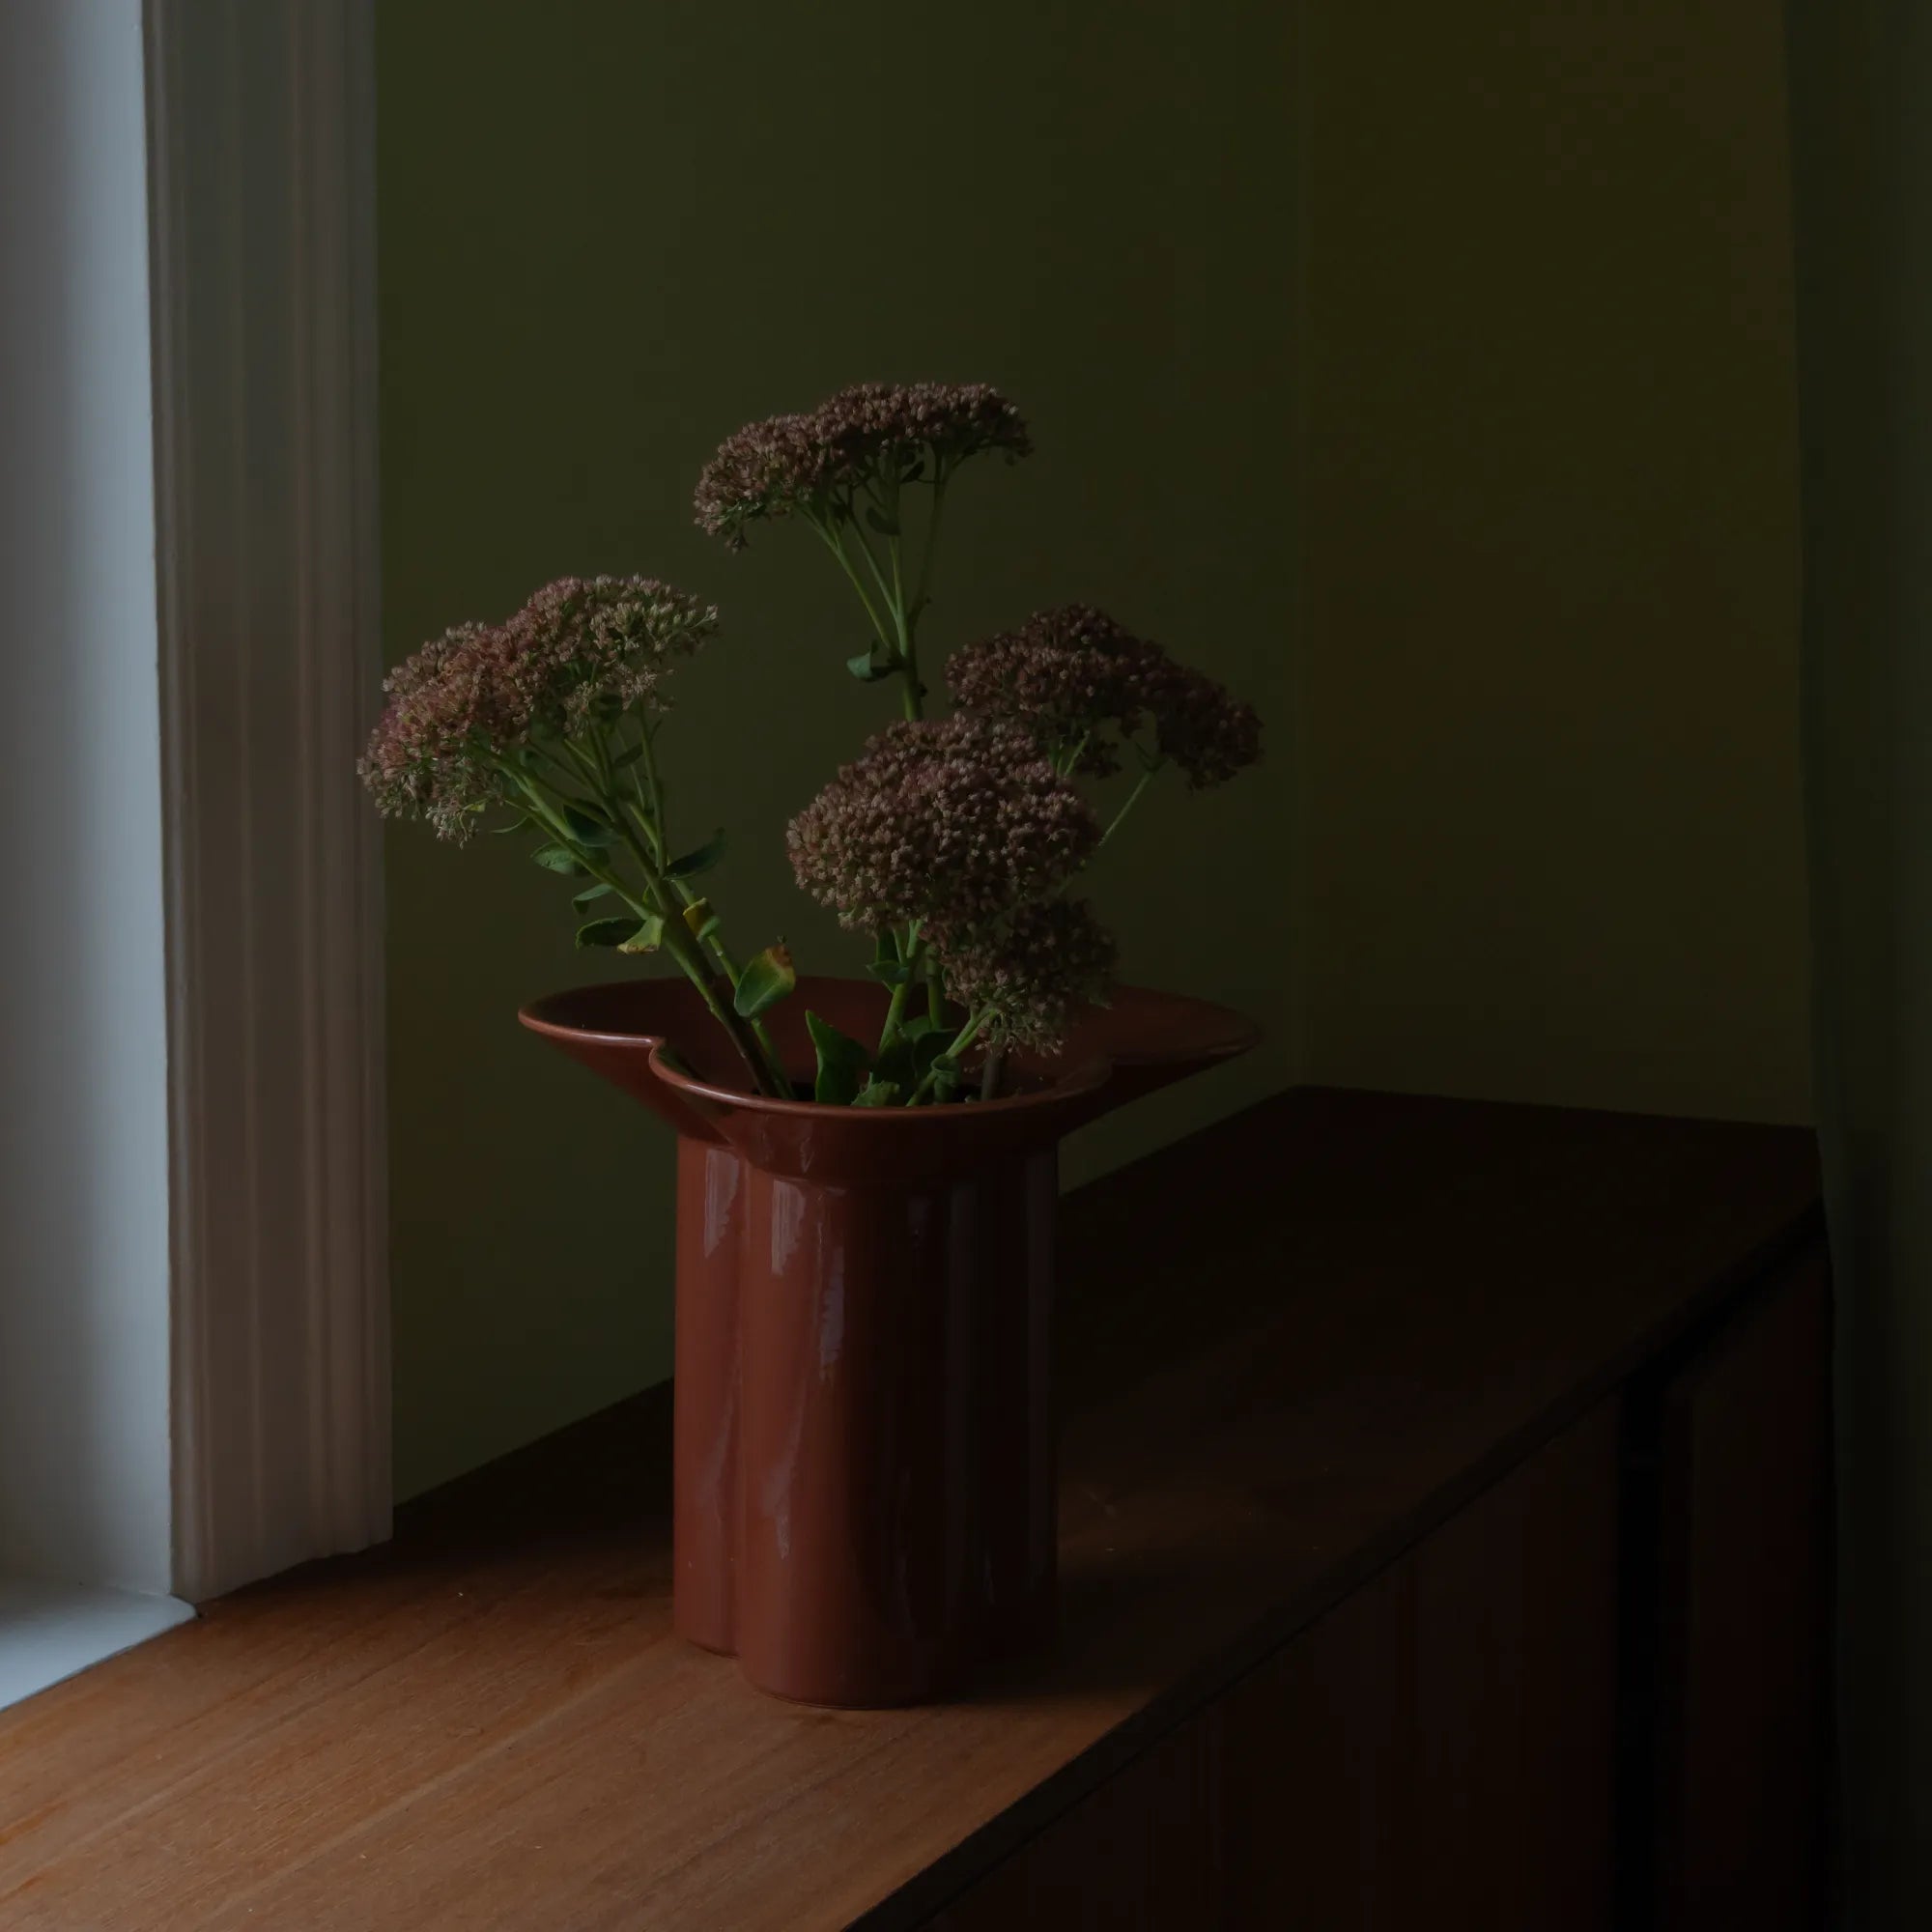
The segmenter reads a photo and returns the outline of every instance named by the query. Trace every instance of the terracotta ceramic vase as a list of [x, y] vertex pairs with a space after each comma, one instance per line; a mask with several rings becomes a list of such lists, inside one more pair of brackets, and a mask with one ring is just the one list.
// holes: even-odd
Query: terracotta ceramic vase
[[[1057, 1509], [1049, 1362], [1058, 1140], [1111, 1107], [1248, 1048], [1257, 1031], [1236, 1013], [1204, 1003], [1128, 987], [1088, 1017], [1056, 1060], [1015, 1064], [1009, 1096], [965, 1106], [857, 1109], [767, 1098], [747, 1091], [730, 1047], [683, 979], [620, 982], [559, 993], [525, 1009], [522, 1022], [652, 1108], [679, 1133], [674, 1408], [674, 1621], [681, 1634], [711, 1650], [735, 1654], [755, 1686], [796, 1701], [868, 1708], [923, 1701], [955, 1688], [977, 1661], [1037, 1643], [1053, 1624]], [[887, 994], [870, 981], [808, 979], [767, 1018], [790, 1071], [810, 1078], [809, 1009], [858, 1038], [876, 1037]]]

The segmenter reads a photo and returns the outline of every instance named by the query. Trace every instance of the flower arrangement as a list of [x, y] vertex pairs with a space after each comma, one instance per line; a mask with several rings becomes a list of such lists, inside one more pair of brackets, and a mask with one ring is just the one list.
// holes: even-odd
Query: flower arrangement
[[[990, 1098], [1000, 1092], [1009, 1047], [1052, 1053], [1084, 1005], [1104, 1000], [1116, 956], [1112, 939], [1072, 885], [1160, 773], [1174, 769], [1191, 789], [1221, 784], [1260, 756], [1260, 724], [1252, 707], [1096, 610], [1066, 605], [955, 651], [944, 669], [952, 715], [930, 719], [919, 652], [921, 624], [931, 607], [946, 495], [967, 462], [995, 452], [1011, 464], [1031, 453], [1028, 429], [1008, 399], [982, 384], [850, 386], [810, 411], [752, 423], [724, 440], [700, 476], [694, 500], [699, 526], [740, 550], [754, 524], [803, 521], [834, 558], [867, 614], [872, 643], [846, 666], [861, 683], [896, 682], [904, 716], [875, 735], [790, 822], [786, 842], [798, 884], [874, 948], [868, 971], [891, 990], [878, 1040], [864, 1044], [808, 1012], [817, 1064], [810, 1097], [833, 1105], [915, 1106]], [[717, 610], [653, 578], [602, 578], [551, 582], [501, 624], [458, 624], [397, 667], [360, 771], [380, 809], [460, 843], [493, 814], [496, 833], [531, 835], [535, 862], [572, 884], [580, 946], [667, 954], [697, 989], [760, 1094], [798, 1097], [764, 1016], [797, 987], [793, 959], [780, 941], [741, 960], [701, 880], [723, 858], [723, 837], [685, 850], [671, 835], [660, 743], [675, 664], [713, 640]], [[1104, 820], [1088, 788], [1132, 766], [1133, 783]]]

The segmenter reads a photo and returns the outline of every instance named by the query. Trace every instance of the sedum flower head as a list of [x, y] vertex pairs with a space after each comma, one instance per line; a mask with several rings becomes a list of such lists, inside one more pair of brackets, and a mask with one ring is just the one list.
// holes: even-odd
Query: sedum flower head
[[954, 701], [975, 714], [1024, 722], [1049, 753], [1069, 760], [1069, 770], [1098, 778], [1119, 770], [1122, 746], [1146, 731], [1152, 735], [1152, 755], [1176, 763], [1195, 787], [1219, 783], [1260, 756], [1259, 717], [1216, 681], [1179, 663], [1158, 644], [1136, 636], [1102, 611], [1077, 604], [1037, 612], [1018, 629], [962, 647], [946, 668]]
[[1084, 900], [1052, 898], [1027, 902], [996, 926], [942, 944], [938, 952], [949, 994], [972, 1011], [987, 1006], [995, 1009], [999, 1032], [1015, 1044], [1049, 1053], [1063, 1044], [1080, 1009], [1104, 1000], [1113, 977], [1116, 944]]
[[1261, 723], [1255, 708], [1213, 679], [1191, 668], [1175, 664], [1153, 710], [1158, 756], [1181, 770], [1190, 788], [1201, 789], [1223, 783], [1261, 758]]
[[705, 531], [742, 549], [752, 521], [779, 519], [800, 509], [817, 515], [851, 515], [853, 496], [869, 478], [892, 469], [897, 482], [937, 477], [981, 450], [1000, 449], [1012, 461], [1031, 453], [1027, 428], [1013, 405], [990, 385], [921, 383], [903, 385], [862, 384], [844, 388], [810, 412], [779, 415], [747, 425], [725, 440], [701, 473], [695, 495], [696, 521]]
[[1012, 723], [963, 715], [941, 722], [901, 722], [879, 733], [788, 826], [787, 840], [797, 882], [850, 928], [867, 930], [918, 922], [933, 936], [988, 932], [1025, 901], [1056, 892], [1092, 855], [1100, 838], [1099, 820], [1074, 787], [1057, 773], [1031, 734]]
[[472, 817], [498, 797], [500, 779], [475, 755], [473, 743], [483, 703], [473, 655], [486, 628], [463, 623], [426, 643], [393, 669], [384, 684], [387, 701], [357, 770], [384, 814], [426, 819], [440, 838], [466, 838]]
[[716, 611], [652, 578], [561, 579], [538, 590], [515, 615], [499, 626], [459, 625], [426, 644], [393, 670], [384, 685], [388, 702], [357, 769], [384, 814], [423, 818], [443, 838], [467, 839], [477, 814], [506, 796], [502, 764], [534, 737], [572, 734], [595, 719], [611, 719], [632, 709], [666, 709], [663, 683], [674, 660], [696, 650], [716, 631]]
[[693, 654], [716, 632], [717, 611], [689, 594], [651, 578], [601, 576], [591, 580], [563, 578], [540, 588], [503, 629], [500, 675], [526, 707], [525, 728], [547, 725], [567, 733], [580, 728], [594, 716], [610, 716], [639, 708], [657, 713], [668, 708], [662, 687], [676, 659]]

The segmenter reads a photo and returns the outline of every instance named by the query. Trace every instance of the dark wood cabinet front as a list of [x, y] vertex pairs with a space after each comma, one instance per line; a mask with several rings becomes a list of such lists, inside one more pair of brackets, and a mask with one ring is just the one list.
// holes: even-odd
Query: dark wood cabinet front
[[1823, 1248], [1817, 1247], [1784, 1267], [1663, 1384], [1659, 1424], [1655, 1911], [1647, 1921], [1667, 1932], [1736, 1926], [1755, 1932], [1800, 1932], [1822, 1922], [1829, 1757], [1828, 1598], [1830, 1525], [1830, 1281]]
[[1829, 1276], [1822, 1247], [1812, 1247], [1738, 1298], [1704, 1335], [1666, 1353], [1137, 1756], [1109, 1781], [1046, 1826], [931, 1921], [944, 1932], [1206, 1932], [1283, 1927], [1323, 1932], [1797, 1931], [1820, 1924], [1825, 1791], [1829, 1433]]
[[1439, 1932], [1538, 1926], [1580, 1932], [1610, 1926], [1617, 1619], [1618, 1418], [1612, 1403], [1541, 1450], [1043, 1832], [935, 1921], [946, 1932], [1205, 1932], [1210, 1927], [1304, 1927], [1357, 1932], [1428, 1925]]

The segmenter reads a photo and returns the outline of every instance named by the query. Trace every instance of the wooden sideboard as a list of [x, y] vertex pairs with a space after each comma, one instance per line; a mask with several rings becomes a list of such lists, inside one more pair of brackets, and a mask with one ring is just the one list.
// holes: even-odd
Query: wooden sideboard
[[1825, 1788], [1830, 1294], [1809, 1136], [1787, 1130], [1297, 1090], [1069, 1197], [1064, 1238], [1063, 1638], [1058, 1652], [942, 1707], [844, 1714], [778, 1705], [668, 1631], [667, 1404], [651, 1394], [409, 1507], [389, 1548], [304, 1570], [212, 1605], [203, 1619], [0, 1716], [0, 1923], [12, 1928], [682, 1928], [786, 1932], [831, 1928], [1386, 1928], [1798, 1927], [1819, 1923]]

